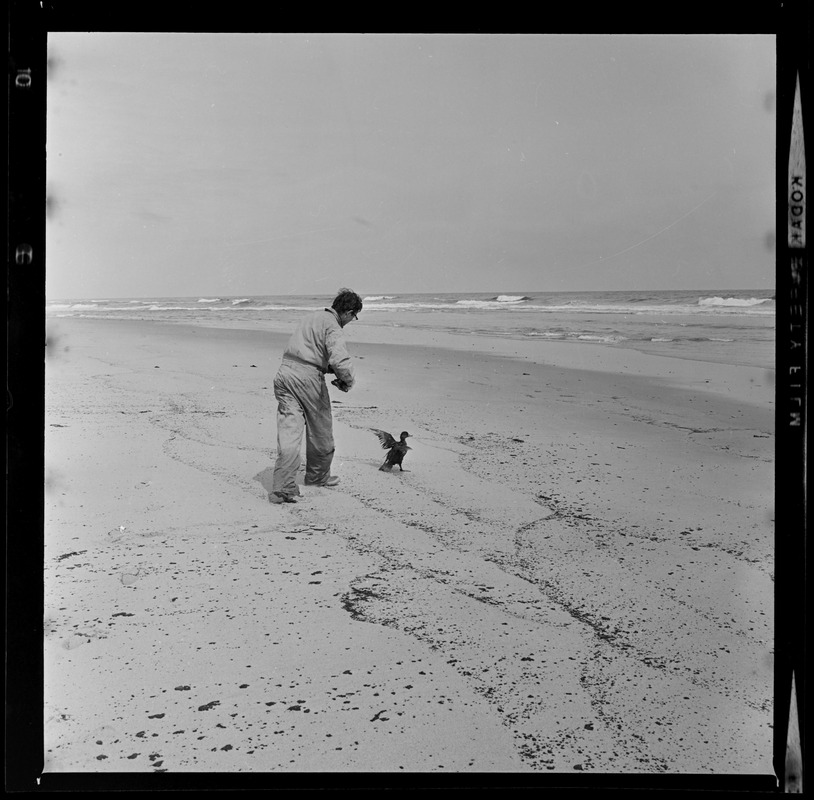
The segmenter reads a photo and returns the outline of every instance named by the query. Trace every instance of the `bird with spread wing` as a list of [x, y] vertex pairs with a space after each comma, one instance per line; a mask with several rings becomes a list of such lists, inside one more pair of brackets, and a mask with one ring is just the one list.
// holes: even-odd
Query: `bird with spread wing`
[[409, 449], [413, 449], [406, 444], [406, 438], [410, 436], [408, 432], [402, 431], [400, 435], [400, 439], [396, 440], [391, 434], [379, 429], [371, 428], [371, 430], [378, 438], [381, 444], [382, 448], [388, 450], [384, 463], [378, 468], [382, 471], [390, 471], [394, 466], [398, 465], [401, 471], [404, 471], [402, 464], [403, 459]]

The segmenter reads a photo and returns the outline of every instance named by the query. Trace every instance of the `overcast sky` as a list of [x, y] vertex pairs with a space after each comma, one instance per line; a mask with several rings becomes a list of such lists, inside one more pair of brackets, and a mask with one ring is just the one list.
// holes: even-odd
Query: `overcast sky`
[[60, 34], [49, 35], [47, 289], [49, 299], [333, 293], [340, 285], [372, 293], [767, 288], [774, 287], [775, 127], [775, 37], [771, 35], [616, 35]]

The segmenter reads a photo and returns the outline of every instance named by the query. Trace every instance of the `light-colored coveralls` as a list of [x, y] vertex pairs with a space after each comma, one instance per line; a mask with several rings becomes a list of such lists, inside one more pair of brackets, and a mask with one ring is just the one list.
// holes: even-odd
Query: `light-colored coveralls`
[[330, 369], [349, 389], [355, 382], [354, 368], [346, 346], [338, 313], [332, 309], [322, 309], [305, 318], [293, 333], [284, 352], [282, 363], [274, 379], [274, 392], [278, 402], [277, 423], [277, 457], [273, 477], [273, 493], [283, 496], [296, 496], [301, 494], [295, 480], [299, 465], [303, 428], [306, 434], [306, 484], [322, 485], [329, 476], [334, 453], [331, 404], [324, 376]]

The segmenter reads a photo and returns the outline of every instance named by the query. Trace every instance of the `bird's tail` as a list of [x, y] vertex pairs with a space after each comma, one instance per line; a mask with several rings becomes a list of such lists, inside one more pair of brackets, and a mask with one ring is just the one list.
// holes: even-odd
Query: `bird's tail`
[[379, 468], [380, 471], [389, 471], [392, 469], [392, 465], [389, 464], [386, 460]]

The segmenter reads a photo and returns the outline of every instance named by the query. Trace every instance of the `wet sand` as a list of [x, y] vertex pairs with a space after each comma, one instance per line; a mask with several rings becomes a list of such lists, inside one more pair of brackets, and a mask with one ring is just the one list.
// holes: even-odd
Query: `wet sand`
[[[773, 384], [769, 370], [663, 357], [595, 345], [517, 341], [361, 325], [348, 327], [350, 349], [358, 359], [359, 384], [349, 393], [333, 392], [338, 488], [305, 488], [297, 505], [273, 506], [265, 499], [276, 435], [272, 381], [287, 337], [284, 333], [100, 320], [51, 320], [46, 374], [45, 689], [46, 772], [342, 772], [771, 773], [773, 565]], [[379, 472], [384, 454], [369, 427], [412, 433], [404, 472]]]

